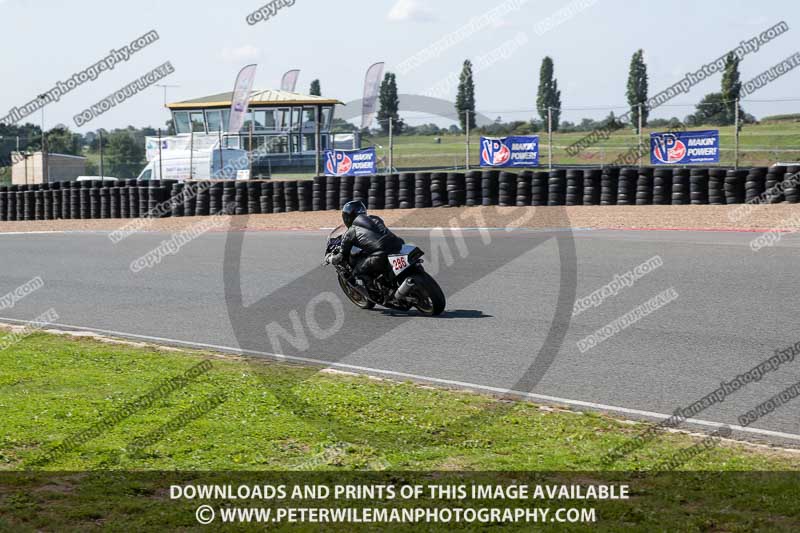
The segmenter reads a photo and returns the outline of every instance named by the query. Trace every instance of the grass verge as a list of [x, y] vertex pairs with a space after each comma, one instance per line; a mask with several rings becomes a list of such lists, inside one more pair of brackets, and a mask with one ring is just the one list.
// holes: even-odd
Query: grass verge
[[[356, 470], [407, 472], [409, 476], [477, 471], [561, 472], [555, 478], [575, 480], [624, 479], [655, 468], [701, 441], [702, 437], [669, 432], [613, 465], [610, 473], [600, 460], [608, 450], [638, 435], [646, 425], [482, 395], [335, 373], [275, 362], [257, 362], [205, 353], [122, 344], [40, 333], [29, 337], [3, 351], [0, 371], [0, 467], [7, 475], [0, 478], [0, 529], [48, 529], [49, 520], [62, 520], [63, 529], [83, 529], [128, 518], [141, 528], [166, 523], [178, 527], [193, 527], [193, 515], [171, 516], [170, 505], [176, 506], [154, 487], [177, 472], [206, 472], [315, 471], [345, 475]], [[605, 519], [641, 527], [669, 523], [676, 527], [736, 530], [740, 525], [780, 527], [797, 524], [800, 513], [789, 496], [797, 486], [797, 475], [764, 474], [745, 481], [738, 472], [799, 471], [800, 455], [724, 441], [690, 457], [676, 472], [640, 479], [639, 499], [634, 510], [627, 502], [604, 503]], [[75, 444], [47, 461], [36, 461], [65, 441]], [[193, 378], [176, 379], [207, 359], [211, 364]], [[122, 410], [126, 413], [92, 434], [84, 432]], [[121, 478], [113, 472], [146, 471], [135, 479]], [[148, 395], [153, 401], [145, 405], [134, 400]], [[169, 380], [176, 386], [171, 389], [162, 387]]]

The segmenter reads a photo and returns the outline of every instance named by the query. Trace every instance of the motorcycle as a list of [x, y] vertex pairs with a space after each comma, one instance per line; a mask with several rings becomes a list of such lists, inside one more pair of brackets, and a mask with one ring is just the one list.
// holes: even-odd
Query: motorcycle
[[356, 246], [352, 248], [349, 261], [338, 264], [333, 264], [333, 258], [340, 253], [342, 239], [347, 230], [346, 226], [340, 225], [329, 234], [323, 264], [335, 266], [340, 287], [350, 301], [361, 309], [371, 309], [377, 304], [395, 310], [408, 311], [413, 307], [425, 316], [438, 316], [444, 311], [446, 303], [445, 295], [436, 281], [423, 268], [423, 251], [417, 246], [405, 244], [399, 253], [386, 255], [387, 263], [383, 273], [365, 285], [359, 280], [353, 281], [352, 271], [364, 252]]

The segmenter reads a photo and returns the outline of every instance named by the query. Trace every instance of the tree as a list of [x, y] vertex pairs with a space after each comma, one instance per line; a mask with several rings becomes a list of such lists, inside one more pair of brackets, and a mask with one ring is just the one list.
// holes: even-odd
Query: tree
[[469, 128], [474, 130], [476, 125], [475, 118], [475, 93], [473, 77], [472, 65], [469, 60], [465, 59], [460, 77], [455, 105], [462, 131], [466, 129], [467, 122], [466, 118], [469, 116]]
[[712, 125], [724, 125], [726, 118], [726, 106], [721, 92], [707, 94], [696, 107], [696, 112], [687, 118], [688, 124], [692, 126], [700, 126], [705, 124]]
[[[622, 125], [617, 119], [613, 111], [613, 109], [603, 122], [604, 126], [610, 129], [618, 129], [622, 127]], [[644, 118], [644, 113], [643, 116]]]
[[144, 144], [136, 141], [135, 137], [126, 130], [115, 130], [109, 135], [107, 147], [104, 154], [107, 162], [108, 168], [107, 174], [122, 179], [126, 179], [136, 177], [143, 165], [143, 161], [145, 158], [145, 151]]
[[646, 103], [648, 96], [648, 80], [647, 67], [643, 58], [643, 50], [639, 49], [632, 57], [630, 64], [626, 95], [630, 109], [631, 123], [638, 134], [640, 104], [641, 105], [642, 125], [646, 126], [649, 113]]
[[546, 126], [548, 118], [548, 109], [550, 109], [552, 114], [552, 127], [553, 131], [559, 130], [559, 122], [561, 110], [561, 94], [558, 88], [557, 80], [554, 79], [554, 67], [552, 59], [546, 56], [542, 62], [540, 70], [540, 79], [537, 98], [537, 109]]
[[383, 134], [388, 134], [389, 128], [389, 119], [393, 120], [393, 133], [398, 134], [402, 133], [403, 123], [398, 114], [399, 106], [399, 100], [397, 91], [396, 78], [394, 73], [387, 72], [381, 84], [379, 94], [379, 109], [377, 117]]
[[309, 93], [309, 94], [313, 96], [321, 96], [321, 90], [320, 83], [319, 79], [316, 79], [311, 82]]
[[740, 59], [730, 52], [726, 58], [721, 87], [721, 93], [725, 104], [724, 125], [730, 125], [735, 123], [736, 107], [736, 102], [740, 95], [741, 87], [739, 68]]
[[70, 155], [80, 155], [82, 143], [81, 135], [72, 133], [69, 129], [63, 126], [57, 126], [46, 133], [47, 151], [51, 153]]

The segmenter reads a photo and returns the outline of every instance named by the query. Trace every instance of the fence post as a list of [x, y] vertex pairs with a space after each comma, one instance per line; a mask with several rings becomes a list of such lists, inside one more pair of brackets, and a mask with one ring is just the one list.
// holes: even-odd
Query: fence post
[[549, 170], [552, 170], [553, 166], [552, 157], [552, 108], [548, 106], [548, 162]]
[[[320, 175], [321, 140], [321, 121], [322, 115], [321, 110], [321, 106], [317, 105], [315, 109], [315, 173], [315, 177]], [[251, 173], [252, 171], [252, 141], [251, 143]]]
[[465, 110], [466, 119], [465, 123], [466, 141], [466, 147], [465, 155], [466, 159], [465, 164], [465, 169], [468, 171], [470, 168], [470, 110]]
[[161, 180], [163, 179], [162, 146], [161, 134], [161, 130], [159, 127], [158, 132], [158, 141], [159, 163], [159, 175], [158, 179]]
[[103, 136], [102, 131], [99, 131], [99, 139], [100, 161], [100, 175], [101, 181], [104, 177], [104, 161], [103, 140]]
[[739, 109], [739, 103], [740, 101], [738, 97], [735, 101], [735, 150], [734, 158], [735, 156], [734, 168], [738, 171], [739, 161], [739, 141], [740, 143], [739, 134], [740, 127], [739, 120], [740, 122]]
[[[211, 179], [222, 179], [223, 177], [224, 162], [223, 161], [224, 156], [223, 151], [223, 142], [222, 131], [221, 128], [218, 132], [218, 139], [220, 162], [220, 169], [215, 178]], [[213, 168], [213, 163], [212, 166]]]
[[388, 132], [389, 130], [389, 172], [387, 173], [392, 173], [394, 167], [393, 166], [393, 118], [389, 117]]
[[193, 128], [191, 132], [190, 130], [190, 163], [189, 176], [189, 180], [193, 180]]
[[642, 167], [643, 153], [643, 133], [642, 129], [643, 125], [643, 119], [642, 115], [643, 107], [640, 102], [638, 105], [638, 141], [639, 145], [638, 149], [639, 157], [639, 167]]

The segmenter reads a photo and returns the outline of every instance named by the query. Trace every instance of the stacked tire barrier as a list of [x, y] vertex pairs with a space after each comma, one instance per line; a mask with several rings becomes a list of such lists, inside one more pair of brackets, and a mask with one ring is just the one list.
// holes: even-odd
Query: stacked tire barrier
[[653, 205], [670, 205], [671, 203], [673, 176], [673, 169], [669, 168], [656, 168], [653, 173], [653, 190], [652, 201]]
[[369, 188], [367, 192], [367, 203], [368, 209], [376, 210], [377, 209], [383, 209], [385, 200], [385, 176], [376, 175], [368, 177]]
[[709, 196], [708, 192], [709, 184], [709, 178], [708, 169], [702, 168], [697, 169], [691, 169], [690, 174], [690, 203], [693, 205], [705, 205], [709, 203]]
[[800, 181], [800, 166], [789, 166], [785, 175], [783, 183], [785, 199], [788, 203], [793, 204], [800, 203], [800, 190], [798, 187], [798, 181]]
[[635, 195], [637, 184], [639, 171], [634, 168], [625, 168], [620, 171], [618, 182], [617, 205], [635, 205]]
[[424, 208], [431, 207], [431, 174], [426, 172], [415, 173], [415, 208]]
[[583, 182], [584, 178], [584, 170], [579, 170], [571, 169], [566, 171], [565, 204], [569, 206], [582, 205], [583, 201], [583, 190], [584, 186]]
[[498, 205], [503, 207], [514, 206], [516, 205], [516, 196], [517, 176], [510, 172], [501, 172], [498, 178]]
[[482, 174], [481, 171], [474, 170], [467, 173], [465, 177], [465, 206], [476, 206], [481, 205], [482, 200], [481, 193]]
[[616, 205], [617, 201], [619, 181], [620, 169], [615, 167], [611, 167], [603, 170], [601, 178], [601, 205]]
[[238, 215], [337, 210], [352, 199], [362, 201], [370, 210], [473, 206], [503, 206], [692, 205], [729, 205], [745, 203], [800, 203], [800, 166], [775, 166], [745, 169], [646, 167], [641, 168], [565, 169], [514, 172], [493, 170], [474, 170], [467, 172], [422, 172], [350, 177], [319, 176], [311, 180], [196, 181], [179, 183], [173, 180], [139, 182], [135, 180], [64, 182], [45, 184], [0, 186], [0, 221], [74, 219], [114, 219], [207, 216], [225, 212]]
[[602, 171], [598, 169], [592, 169], [584, 172], [583, 185], [583, 205], [600, 205], [601, 201], [602, 185]]
[[672, 200], [672, 205], [684, 205], [688, 204], [690, 187], [689, 185], [690, 173], [689, 169], [684, 168], [674, 169], [672, 183], [672, 192], [671, 196]]
[[401, 209], [407, 209], [414, 208], [415, 204], [415, 192], [414, 194], [415, 177], [413, 173], [403, 173], [399, 175], [398, 182], [398, 207]]
[[787, 167], [783, 166], [775, 166], [768, 169], [765, 182], [765, 192], [770, 191], [771, 192], [766, 199], [770, 204], [785, 202], [785, 195], [783, 192], [783, 182]]
[[711, 205], [723, 205], [727, 204], [724, 188], [726, 173], [725, 169], [715, 169], [709, 169], [708, 194], [708, 203]]
[[548, 205], [549, 183], [549, 173], [542, 171], [538, 171], [534, 173], [531, 182], [531, 205], [536, 206], [544, 206]]
[[748, 173], [745, 184], [745, 201], [749, 203], [754, 202], [764, 194], [766, 189], [766, 179], [767, 169], [762, 167], [752, 167]]
[[493, 170], [483, 170], [481, 177], [481, 205], [486, 206], [497, 205], [499, 188], [498, 190], [499, 171]]
[[654, 172], [652, 168], [645, 167], [640, 169], [638, 173], [635, 200], [635, 205], [653, 205], [654, 183]]
[[516, 199], [515, 206], [527, 206], [531, 205], [531, 196], [532, 172], [528, 171], [524, 171], [517, 176], [516, 191]]
[[565, 205], [566, 199], [566, 171], [559, 169], [557, 170], [553, 170], [549, 173], [548, 188], [548, 201], [547, 205], [552, 206], [558, 206]]

